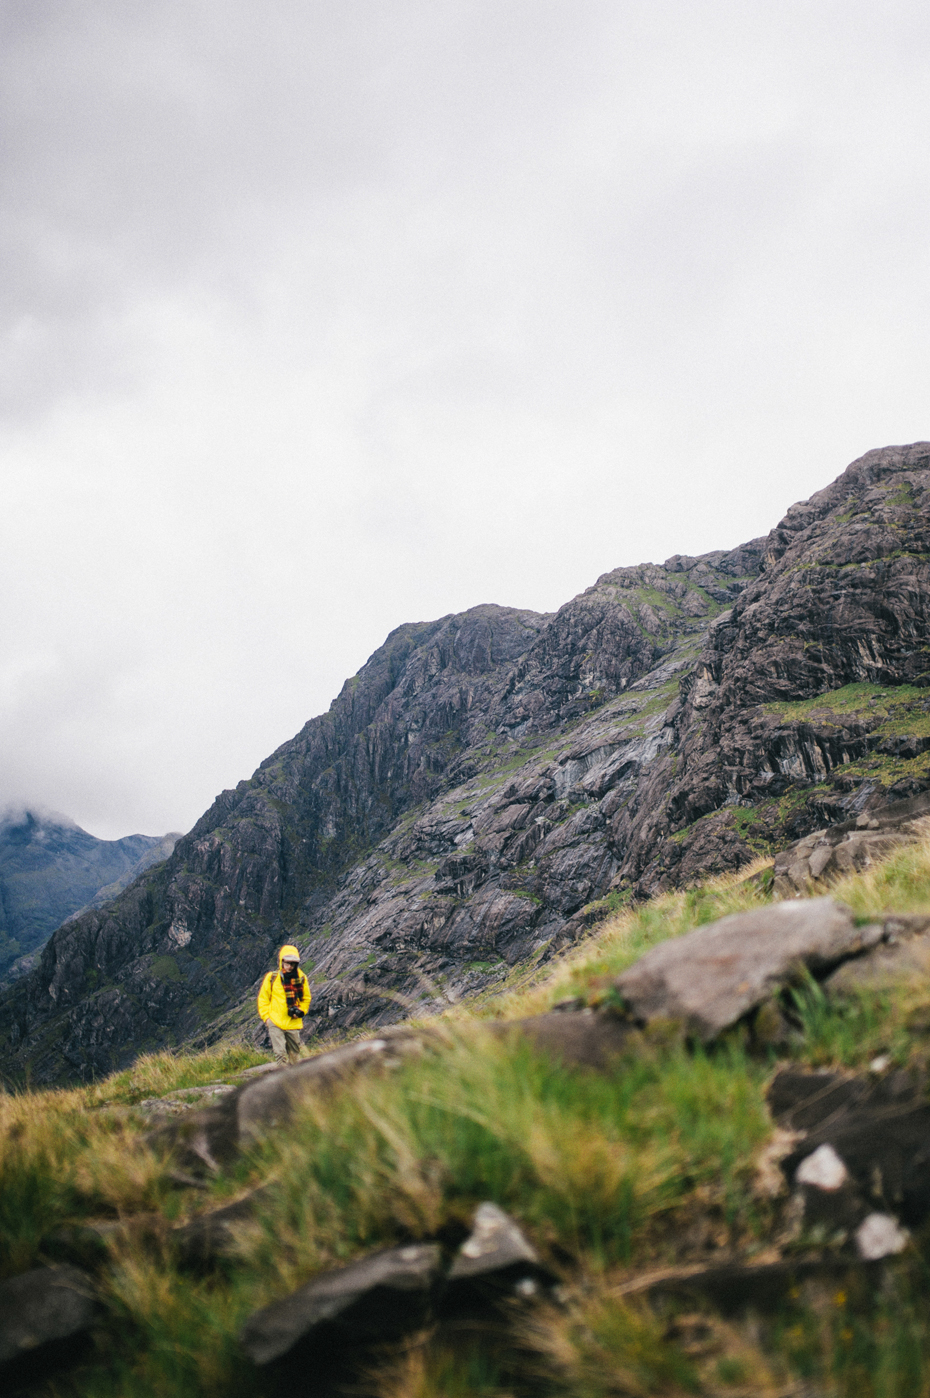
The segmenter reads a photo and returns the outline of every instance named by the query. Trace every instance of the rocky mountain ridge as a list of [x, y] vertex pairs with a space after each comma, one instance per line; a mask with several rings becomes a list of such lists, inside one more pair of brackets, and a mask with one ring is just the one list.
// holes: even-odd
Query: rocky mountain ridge
[[312, 983], [318, 1033], [399, 1019], [412, 1005], [452, 999], [493, 984], [515, 966], [546, 960], [604, 911], [706, 873], [738, 868], [819, 828], [930, 787], [930, 660], [930, 443], [871, 451], [810, 500], [794, 507], [768, 536], [736, 549], [614, 570], [551, 616], [493, 606], [395, 630], [321, 717], [312, 720], [232, 791], [225, 791], [164, 863], [105, 908], [87, 913], [55, 933], [34, 973], [0, 1000], [0, 1043], [6, 1073], [30, 1070], [36, 1081], [109, 1071], [147, 1048], [252, 1032], [252, 986], [281, 940], [297, 941]]
[[115, 840], [102, 840], [88, 833], [68, 817], [54, 812], [26, 808], [5, 810], [0, 816], [0, 983], [30, 970], [37, 952], [50, 934], [68, 918], [113, 899], [151, 865], [169, 856], [178, 837], [177, 831], [163, 837], [135, 834]]

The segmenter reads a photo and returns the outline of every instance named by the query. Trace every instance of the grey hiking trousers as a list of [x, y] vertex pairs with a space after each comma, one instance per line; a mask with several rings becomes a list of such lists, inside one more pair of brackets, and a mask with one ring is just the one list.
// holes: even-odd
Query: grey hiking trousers
[[267, 1026], [275, 1059], [278, 1063], [291, 1062], [297, 1062], [300, 1057], [300, 1050], [301, 1046], [300, 1031], [296, 1030], [283, 1030], [269, 1020]]

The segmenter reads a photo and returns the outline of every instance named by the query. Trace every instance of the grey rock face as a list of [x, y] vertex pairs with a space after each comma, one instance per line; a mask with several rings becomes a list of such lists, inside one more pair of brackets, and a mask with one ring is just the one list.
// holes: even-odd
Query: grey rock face
[[272, 1303], [249, 1318], [239, 1336], [245, 1353], [256, 1365], [265, 1366], [281, 1360], [299, 1344], [309, 1364], [313, 1363], [313, 1343], [332, 1343], [333, 1331], [342, 1332], [338, 1338], [364, 1343], [391, 1339], [422, 1324], [428, 1315], [431, 1295], [441, 1273], [441, 1248], [435, 1244], [417, 1244], [383, 1251], [316, 1278], [283, 1300]]
[[38, 1268], [0, 1282], [0, 1369], [14, 1375], [34, 1364], [37, 1369], [56, 1358], [66, 1359], [69, 1345], [90, 1328], [98, 1311], [92, 1279], [80, 1269], [67, 1265]]
[[[281, 941], [297, 941], [313, 985], [311, 1025], [317, 1034], [386, 1023], [491, 987], [513, 967], [548, 959], [621, 900], [741, 866], [836, 822], [874, 817], [888, 801], [930, 790], [930, 762], [924, 754], [930, 631], [930, 443], [870, 452], [809, 501], [793, 507], [769, 536], [737, 549], [612, 571], [552, 616], [492, 606], [395, 630], [332, 704], [234, 789], [223, 793], [165, 864], [105, 908], [84, 915], [55, 933], [34, 971], [0, 1001], [0, 1056], [10, 1076], [29, 1070], [35, 1083], [113, 1070], [146, 1049], [180, 1042], [197, 1046], [258, 1031], [251, 996]], [[849, 839], [831, 859], [868, 854], [868, 840]], [[892, 719], [874, 690], [881, 685], [897, 700]], [[826, 707], [797, 708], [820, 694]]]
[[[868, 954], [839, 966], [823, 985], [830, 995], [842, 995], [858, 988], [890, 986], [919, 977], [930, 977], [930, 932], [924, 931], [922, 935], [889, 939]], [[929, 925], [930, 918], [919, 918]]]
[[672, 1019], [682, 1021], [690, 1034], [708, 1042], [787, 984], [800, 967], [821, 971], [879, 941], [881, 927], [857, 929], [848, 910], [825, 898], [813, 900], [784, 902], [747, 913], [734, 914], [653, 948], [617, 979], [616, 986], [633, 1015], [640, 1020]]

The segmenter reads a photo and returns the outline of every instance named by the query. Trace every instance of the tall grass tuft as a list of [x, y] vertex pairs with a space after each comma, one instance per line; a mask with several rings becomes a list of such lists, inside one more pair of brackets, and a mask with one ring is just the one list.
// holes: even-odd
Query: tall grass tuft
[[[930, 1306], [922, 1238], [890, 1268], [884, 1287], [857, 1295], [809, 1287], [767, 1325], [724, 1321], [636, 1303], [623, 1289], [630, 1278], [709, 1250], [752, 1257], [770, 1244], [778, 1203], [755, 1195], [755, 1160], [772, 1133], [764, 1092], [777, 1057], [754, 1057], [737, 1032], [707, 1050], [691, 1050], [672, 1036], [638, 1045], [604, 1074], [564, 1067], [519, 1040], [490, 1034], [481, 1021], [490, 1014], [513, 1018], [548, 1008], [568, 993], [592, 1004], [607, 997], [612, 978], [646, 948], [724, 914], [760, 906], [770, 899], [763, 882], [744, 873], [663, 897], [613, 918], [532, 986], [434, 1021], [442, 1046], [385, 1077], [358, 1079], [350, 1090], [306, 1102], [295, 1118], [201, 1191], [178, 1189], [168, 1162], [148, 1143], [139, 1101], [230, 1079], [265, 1056], [236, 1046], [198, 1054], [153, 1054], [91, 1088], [0, 1097], [0, 1266], [4, 1275], [72, 1257], [83, 1224], [116, 1223], [95, 1254], [106, 1311], [94, 1355], [69, 1383], [73, 1398], [252, 1398], [262, 1387], [239, 1353], [236, 1336], [245, 1316], [326, 1268], [402, 1240], [462, 1235], [477, 1203], [490, 1198], [513, 1214], [566, 1284], [564, 1304], [521, 1320], [517, 1334], [427, 1332], [382, 1360], [361, 1384], [367, 1398], [549, 1398], [703, 1394], [765, 1397], [805, 1391], [845, 1398], [930, 1398]], [[786, 1053], [802, 1063], [862, 1068], [879, 1053], [901, 1064], [930, 1062], [930, 981], [916, 976], [904, 987], [831, 999], [812, 980], [793, 993], [803, 1034]], [[930, 841], [898, 851], [882, 865], [836, 884], [832, 892], [866, 922], [886, 910], [930, 912]], [[210, 1279], [181, 1270], [169, 1241], [171, 1225], [258, 1183], [267, 1184], [251, 1220], [237, 1225], [235, 1253]]]

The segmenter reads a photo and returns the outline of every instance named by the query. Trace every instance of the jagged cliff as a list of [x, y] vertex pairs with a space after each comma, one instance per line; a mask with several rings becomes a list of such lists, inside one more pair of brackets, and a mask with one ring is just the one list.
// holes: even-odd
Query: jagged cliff
[[930, 547], [930, 443], [869, 452], [808, 502], [794, 506], [770, 535], [734, 550], [615, 570], [551, 616], [490, 606], [394, 631], [330, 707], [211, 807], [169, 859], [110, 905], [67, 924], [50, 941], [35, 972], [0, 1000], [0, 1032], [6, 1072], [31, 1071], [35, 1080], [107, 1071], [149, 1047], [248, 1031], [251, 988], [282, 938], [299, 943], [313, 984], [319, 1031], [397, 1018], [412, 1000], [455, 996], [489, 985], [510, 966], [553, 955], [605, 909], [704, 873], [737, 867], [831, 821], [930, 786], [924, 749], [930, 745]]

